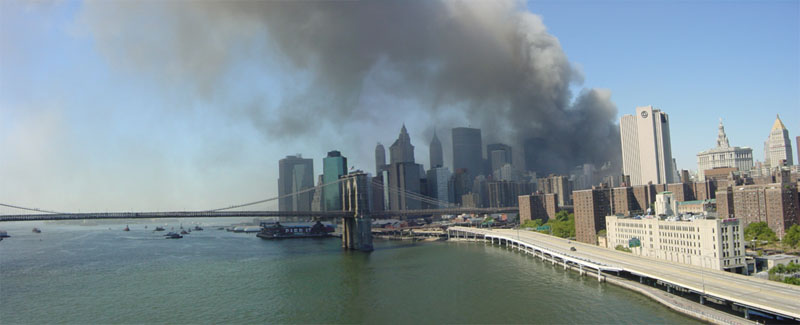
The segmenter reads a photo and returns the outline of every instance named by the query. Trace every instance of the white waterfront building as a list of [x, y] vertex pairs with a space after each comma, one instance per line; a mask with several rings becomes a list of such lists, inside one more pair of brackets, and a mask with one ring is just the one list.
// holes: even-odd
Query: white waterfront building
[[697, 154], [698, 173], [698, 177], [701, 181], [705, 180], [705, 171], [716, 168], [726, 168], [734, 167], [743, 172], [749, 172], [753, 167], [753, 162], [752, 149], [748, 147], [730, 147], [721, 118], [718, 129], [718, 135], [716, 147], [708, 150], [703, 151]]
[[[744, 243], [743, 226], [738, 219], [668, 218], [648, 217], [638, 218], [606, 216], [607, 246], [612, 249], [619, 245], [631, 249], [632, 253], [637, 255], [720, 270], [724, 270], [739, 273], [746, 273], [746, 260]], [[630, 243], [635, 243], [632, 248]]]
[[675, 175], [672, 158], [668, 115], [660, 110], [649, 106], [636, 107], [636, 115], [624, 115], [620, 121], [620, 129], [623, 164], [623, 174], [630, 176], [631, 185], [643, 185], [649, 182], [656, 184], [666, 184], [673, 183]]

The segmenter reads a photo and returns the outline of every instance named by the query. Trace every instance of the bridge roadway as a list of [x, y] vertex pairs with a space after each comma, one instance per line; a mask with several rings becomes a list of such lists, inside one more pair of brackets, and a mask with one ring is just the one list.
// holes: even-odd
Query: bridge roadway
[[[144, 219], [167, 218], [214, 218], [237, 217], [312, 217], [327, 219], [353, 217], [355, 213], [348, 211], [174, 211], [170, 212], [101, 212], [79, 213], [39, 214], [0, 215], [0, 221], [28, 221], [61, 220], [108, 219]], [[370, 216], [375, 219], [396, 218], [416, 218], [435, 215], [455, 215], [464, 213], [485, 214], [518, 212], [518, 208], [512, 207], [508, 208], [456, 208], [386, 211], [371, 212]]]
[[[656, 279], [674, 286], [684, 288], [705, 296], [731, 302], [740, 306], [800, 321], [800, 288], [787, 284], [722, 271], [638, 256], [618, 251], [529, 231], [508, 229], [499, 229], [493, 230], [464, 227], [453, 227], [449, 229], [486, 236], [499, 236], [555, 251], [583, 260], [588, 260], [599, 264], [617, 267], [633, 275]], [[575, 247], [577, 251], [570, 251], [570, 247]]]

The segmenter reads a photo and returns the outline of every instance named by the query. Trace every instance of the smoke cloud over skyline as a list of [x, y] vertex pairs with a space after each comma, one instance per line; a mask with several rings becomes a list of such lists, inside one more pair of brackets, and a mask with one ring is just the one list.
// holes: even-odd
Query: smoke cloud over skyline
[[[616, 122], [617, 110], [607, 90], [585, 89], [575, 96], [569, 89], [583, 82], [581, 73], [570, 63], [557, 38], [548, 32], [540, 17], [529, 12], [520, 1], [307, 1], [151, 2], [99, 1], [85, 3], [80, 18], [110, 65], [136, 75], [142, 75], [164, 85], [165, 92], [175, 89], [185, 90], [235, 119], [245, 119], [271, 141], [286, 139], [321, 142], [352, 152], [359, 167], [370, 170], [375, 142], [391, 143], [403, 121], [424, 130], [425, 142], [416, 141], [419, 161], [427, 164], [427, 147], [433, 127], [437, 128], [446, 150], [446, 164], [450, 164], [449, 128], [459, 126], [480, 127], [484, 133], [484, 145], [501, 140], [514, 146], [517, 157], [524, 157], [527, 169], [539, 172], [566, 172], [580, 164], [619, 161], [619, 137]], [[264, 84], [238, 85], [235, 79], [250, 65], [260, 67], [253, 73], [266, 73]], [[153, 19], [167, 24], [148, 24]], [[340, 135], [333, 140], [328, 134]]]

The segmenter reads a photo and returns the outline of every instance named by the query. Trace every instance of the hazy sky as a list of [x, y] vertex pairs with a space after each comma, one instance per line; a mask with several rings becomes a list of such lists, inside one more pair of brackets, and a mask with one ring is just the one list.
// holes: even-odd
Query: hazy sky
[[[429, 108], [430, 102], [419, 99], [427, 83], [417, 89], [398, 84], [399, 94], [373, 88], [425, 78], [369, 70], [357, 90], [358, 98], [349, 110], [325, 109], [326, 104], [353, 101], [348, 98], [309, 95], [329, 71], [341, 72], [353, 67], [321, 66], [302, 54], [311, 40], [281, 40], [280, 17], [251, 17], [260, 13], [217, 15], [217, 8], [194, 8], [210, 2], [176, 1], [104, 1], [98, 2], [0, 0], [0, 202], [63, 211], [207, 209], [276, 196], [278, 159], [297, 152], [315, 160], [315, 174], [321, 173], [321, 159], [329, 150], [340, 149], [352, 166], [372, 172], [374, 147], [378, 140], [389, 148], [404, 121], [416, 147], [417, 161], [426, 165], [433, 120], [470, 126], [470, 120], [450, 109]], [[509, 8], [478, 1], [467, 3], [468, 14], [457, 21], [483, 35], [502, 35], [504, 27], [492, 22], [494, 12], [527, 10], [538, 16], [520, 13], [529, 27], [555, 47], [555, 60], [563, 51], [572, 70], [567, 81], [573, 95], [596, 88], [599, 101], [616, 105], [616, 117], [633, 112], [635, 106], [653, 104], [670, 114], [673, 151], [680, 169], [696, 169], [696, 153], [714, 146], [719, 118], [723, 118], [732, 145], [753, 147], [756, 160], [763, 160], [763, 144], [778, 113], [793, 138], [800, 134], [800, 1], [763, 2], [553, 1], [512, 2]], [[397, 65], [394, 71], [427, 74], [417, 66], [404, 69], [411, 55], [395, 59], [376, 58], [376, 65]], [[445, 164], [449, 164], [449, 130], [437, 130], [446, 149]], [[461, 13], [458, 2], [447, 2], [445, 13]], [[305, 35], [302, 30], [282, 30], [283, 35]], [[443, 106], [459, 107], [457, 99], [449, 98]], [[0, 208], [0, 214], [23, 212]], [[402, 45], [391, 54], [405, 54]], [[272, 37], [252, 37], [269, 32]], [[454, 54], [443, 49], [438, 55]], [[277, 204], [257, 208], [276, 208]]]

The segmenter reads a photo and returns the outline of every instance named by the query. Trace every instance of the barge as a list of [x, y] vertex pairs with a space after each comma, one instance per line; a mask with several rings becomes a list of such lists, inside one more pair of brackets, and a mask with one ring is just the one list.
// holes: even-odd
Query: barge
[[331, 237], [333, 232], [333, 228], [325, 225], [318, 221], [312, 226], [305, 225], [285, 226], [282, 225], [278, 222], [263, 222], [260, 224], [261, 228], [257, 235], [257, 237], [268, 240], [278, 239], [299, 238], [318, 238]]

